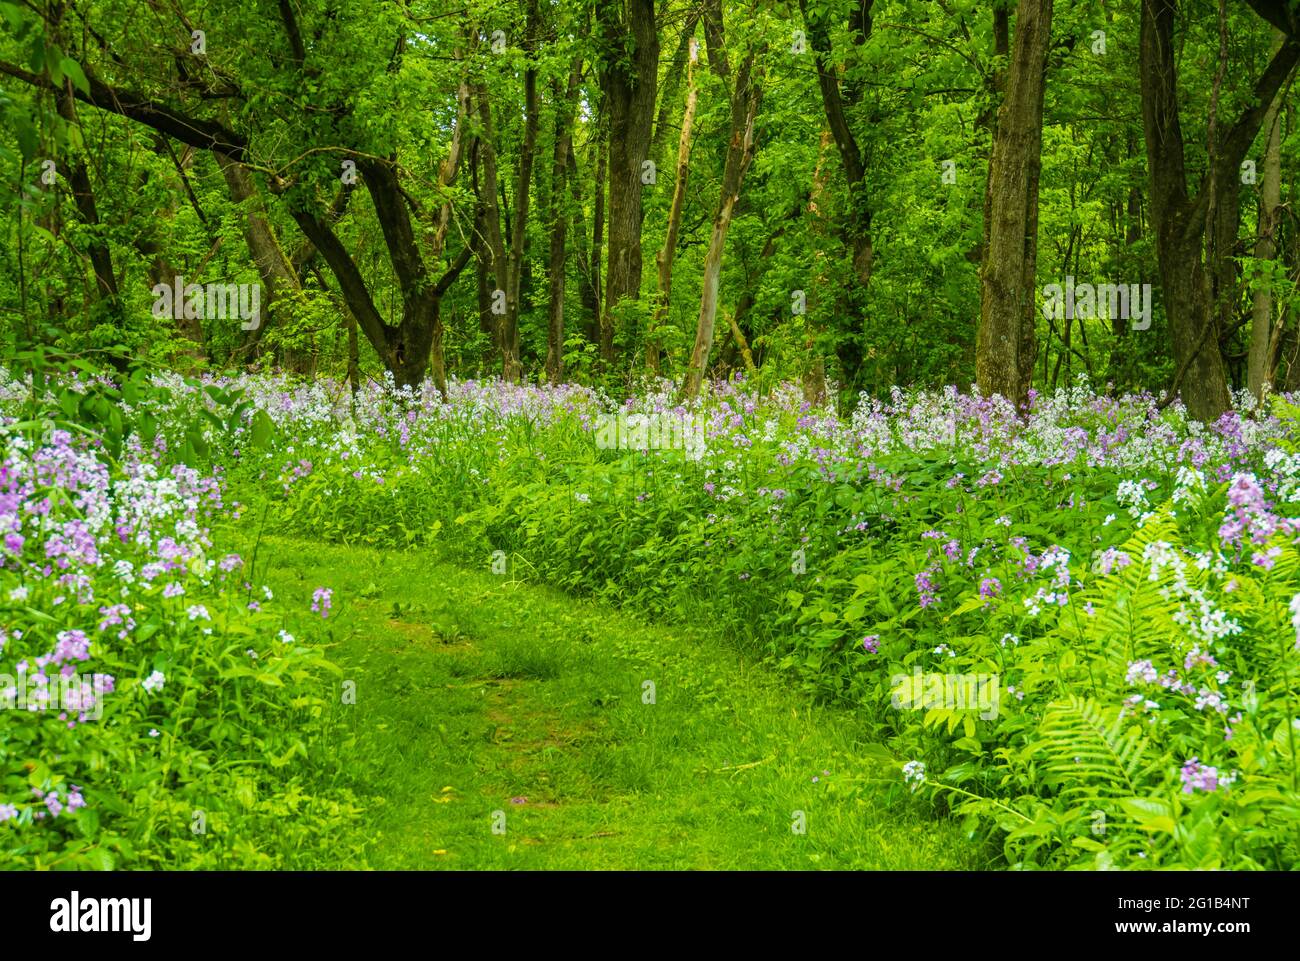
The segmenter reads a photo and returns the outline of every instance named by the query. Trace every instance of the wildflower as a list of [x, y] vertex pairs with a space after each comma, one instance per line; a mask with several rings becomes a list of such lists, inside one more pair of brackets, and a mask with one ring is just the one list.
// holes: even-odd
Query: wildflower
[[165, 676], [162, 672], [155, 670], [145, 680], [141, 682], [141, 686], [148, 691], [156, 691], [162, 689], [166, 680]]
[[1130, 685], [1135, 685], [1139, 680], [1146, 683], [1155, 683], [1159, 675], [1150, 660], [1141, 660], [1129, 663], [1125, 678], [1126, 682]]
[[1212, 792], [1216, 791], [1219, 784], [1219, 774], [1215, 767], [1204, 765], [1200, 763], [1197, 757], [1191, 757], [1181, 768], [1180, 775], [1183, 782], [1183, 790], [1185, 794], [1190, 794], [1197, 790]]
[[56, 636], [58, 643], [54, 651], [53, 663], [60, 664], [73, 660], [84, 661], [89, 659], [89, 639], [82, 630], [68, 630], [59, 632]]
[[313, 593], [311, 609], [313, 613], [319, 613], [322, 618], [327, 618], [332, 607], [332, 590], [325, 587], [318, 587]]
[[918, 572], [915, 576], [914, 581], [919, 597], [919, 606], [924, 609], [939, 602], [940, 597], [937, 593], [937, 586], [931, 578], [936, 569], [931, 568]]
[[902, 769], [904, 781], [912, 786], [912, 790], [915, 791], [926, 781], [926, 767], [923, 761], [917, 760], [911, 760], [903, 765]]
[[878, 652], [879, 648], [879, 635], [868, 635], [863, 638], [861, 643], [863, 648], [867, 653], [874, 654]]

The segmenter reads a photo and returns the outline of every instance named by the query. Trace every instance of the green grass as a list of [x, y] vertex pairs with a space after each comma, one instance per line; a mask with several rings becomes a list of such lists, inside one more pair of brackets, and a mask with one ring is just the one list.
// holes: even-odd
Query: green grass
[[[337, 865], [382, 869], [807, 869], [811, 868], [964, 869], [993, 866], [952, 821], [942, 819], [862, 756], [867, 735], [851, 712], [810, 706], [766, 669], [705, 632], [640, 624], [628, 616], [554, 591], [444, 563], [432, 552], [399, 553], [265, 537], [258, 551], [256, 580], [271, 584], [278, 599], [305, 608], [316, 585], [334, 589], [332, 657], [356, 685], [356, 705], [341, 708], [347, 742], [338, 749], [339, 774], [374, 801], [360, 828], [368, 842], [364, 864]], [[795, 811], [805, 812], [806, 834], [792, 831]], [[494, 812], [504, 812], [504, 833], [494, 833]], [[647, 703], [646, 681], [654, 684], [654, 703]]]

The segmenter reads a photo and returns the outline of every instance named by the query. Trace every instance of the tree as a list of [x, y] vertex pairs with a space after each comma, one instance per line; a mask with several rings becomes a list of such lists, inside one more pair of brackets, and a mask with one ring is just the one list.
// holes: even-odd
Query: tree
[[[849, 210], [844, 230], [852, 255], [854, 271], [859, 283], [865, 286], [870, 280], [874, 253], [871, 236], [872, 211], [866, 193], [866, 168], [860, 147], [847, 118], [846, 109], [856, 106], [861, 101], [861, 87], [856, 84], [842, 91], [829, 32], [823, 15], [809, 16], [807, 0], [800, 0], [800, 7], [808, 32], [808, 39], [816, 59], [818, 83], [828, 124], [840, 156], [849, 192]], [[873, 0], [852, 0], [848, 17], [847, 28], [854, 47], [859, 49], [871, 36]]]
[[602, 60], [601, 71], [603, 106], [607, 116], [608, 151], [607, 270], [600, 330], [601, 355], [608, 364], [614, 361], [615, 314], [622, 300], [639, 298], [642, 273], [643, 166], [648, 158], [655, 112], [658, 77], [659, 42], [653, 0], [613, 0], [596, 4], [596, 16]]
[[718, 205], [704, 261], [701, 301], [695, 339], [682, 390], [685, 397], [696, 397], [699, 392], [713, 343], [723, 257], [727, 236], [745, 175], [752, 161], [756, 147], [755, 123], [761, 98], [761, 87], [754, 72], [758, 51], [751, 47], [733, 79], [725, 45], [724, 29], [719, 0], [712, 0], [705, 9], [704, 24], [710, 64], [718, 78], [730, 92], [730, 130]]
[[1211, 142], [1206, 171], [1196, 192], [1189, 191], [1178, 95], [1178, 72], [1174, 44], [1174, 26], [1179, 13], [1177, 0], [1142, 0], [1140, 72], [1152, 215], [1163, 292], [1177, 368], [1171, 393], [1179, 393], [1191, 416], [1206, 422], [1217, 419], [1231, 405], [1220, 342], [1223, 304], [1229, 295], [1224, 280], [1230, 269], [1238, 218], [1240, 165], [1260, 129], [1271, 102], [1300, 57], [1295, 11], [1283, 0], [1249, 0], [1252, 7], [1288, 37], [1254, 83], [1252, 101], [1220, 137], [1213, 132], [1222, 122], [1211, 112]]
[[[1253, 255], [1257, 260], [1266, 261], [1273, 257], [1277, 249], [1276, 238], [1282, 224], [1281, 191], [1281, 98], [1279, 94], [1271, 103], [1263, 124], [1266, 146], [1260, 180], [1260, 201], [1257, 222], [1257, 239]], [[1252, 302], [1250, 341], [1248, 360], [1248, 388], [1261, 401], [1272, 385], [1272, 381], [1276, 336], [1272, 318], [1273, 299], [1269, 290], [1263, 287], [1255, 292]], [[1285, 35], [1279, 31], [1275, 33], [1274, 57], [1285, 40]]]
[[1026, 400], [1034, 363], [1034, 328], [1038, 218], [1038, 188], [1041, 166], [1042, 122], [1048, 44], [1051, 32], [1052, 0], [1020, 0], [1017, 10], [1014, 42], [990, 160], [988, 244], [981, 280], [981, 309], [976, 358], [978, 388], [985, 395], [1000, 394], [1020, 404]]

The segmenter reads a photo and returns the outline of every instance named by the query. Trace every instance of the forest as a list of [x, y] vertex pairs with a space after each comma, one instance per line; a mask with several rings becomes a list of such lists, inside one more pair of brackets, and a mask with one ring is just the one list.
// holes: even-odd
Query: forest
[[1295, 869], [1300, 859], [1300, 0], [346, 0], [0, 0], [0, 538], [0, 867], [19, 870], [228, 869]]

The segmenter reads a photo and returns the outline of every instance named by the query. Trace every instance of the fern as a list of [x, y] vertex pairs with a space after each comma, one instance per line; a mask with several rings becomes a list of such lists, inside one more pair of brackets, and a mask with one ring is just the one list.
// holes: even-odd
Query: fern
[[1058, 788], [1061, 796], [1073, 802], [1096, 801], [1106, 798], [1141, 796], [1143, 784], [1153, 768], [1146, 755], [1148, 743], [1135, 724], [1126, 726], [1118, 711], [1105, 710], [1091, 699], [1073, 696], [1048, 704], [1037, 732], [1039, 738], [1026, 749], [1026, 756], [1042, 758], [1041, 782], [1044, 787]]

